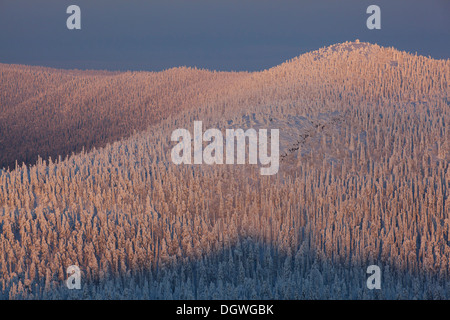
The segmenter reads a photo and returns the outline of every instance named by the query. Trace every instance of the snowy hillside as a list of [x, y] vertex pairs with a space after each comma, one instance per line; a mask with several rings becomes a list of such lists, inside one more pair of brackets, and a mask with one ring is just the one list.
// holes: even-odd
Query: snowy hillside
[[[181, 68], [155, 74], [145, 73], [103, 74], [38, 70], [37, 77], [50, 77], [45, 86], [39, 87], [31, 68], [1, 65], [0, 85], [12, 90], [1, 90], [0, 101], [3, 109], [0, 118], [2, 134], [0, 150], [14, 153], [21, 146], [31, 147], [26, 157], [20, 149], [16, 154], [32, 159], [34, 148], [50, 144], [50, 131], [76, 137], [70, 149], [62, 144], [48, 153], [64, 150], [61, 162], [38, 159], [37, 164], [0, 172], [0, 298], [61, 298], [200, 299], [228, 298], [235, 299], [271, 298], [282, 299], [414, 299], [450, 298], [450, 152], [449, 61], [428, 58], [360, 42], [347, 42], [302, 55], [272, 69], [255, 73], [219, 73]], [[256, 165], [174, 165], [171, 160], [171, 132], [179, 127], [192, 130], [194, 121], [202, 121], [205, 128], [280, 129], [280, 171], [275, 176], [261, 176]], [[32, 144], [22, 135], [22, 142], [9, 148], [4, 141], [14, 138], [4, 133], [15, 129], [10, 117], [23, 115], [34, 105], [32, 114], [58, 120], [54, 128], [44, 132], [29, 122]], [[366, 267], [372, 263], [383, 269], [383, 290], [373, 291], [366, 289]], [[78, 265], [82, 271], [83, 290], [68, 290], [64, 283], [68, 265]], [[25, 88], [11, 81], [24, 71], [29, 83], [36, 83]], [[86, 151], [64, 158], [74, 146], [90, 146]], [[67, 132], [63, 130], [68, 123], [75, 125]], [[89, 118], [80, 116], [89, 108]], [[11, 162], [12, 155], [2, 161]]]

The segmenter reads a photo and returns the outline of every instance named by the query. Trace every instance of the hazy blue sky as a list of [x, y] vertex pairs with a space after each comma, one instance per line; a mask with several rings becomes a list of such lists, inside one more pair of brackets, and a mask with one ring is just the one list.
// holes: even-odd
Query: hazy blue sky
[[[175, 66], [184, 65], [221, 70], [259, 70], [274, 66], [302, 53], [335, 43], [358, 39], [438, 58], [450, 58], [450, 0], [385, 0], [381, 1], [349, 0], [270, 0], [69, 0], [0, 0], [0, 62], [40, 65], [66, 68], [124, 70], [159, 70]], [[80, 5], [82, 13], [82, 31], [69, 31], [66, 27], [66, 8], [72, 4]], [[371, 4], [380, 5], [382, 14], [382, 30], [371, 30], [366, 29], [366, 8]]]

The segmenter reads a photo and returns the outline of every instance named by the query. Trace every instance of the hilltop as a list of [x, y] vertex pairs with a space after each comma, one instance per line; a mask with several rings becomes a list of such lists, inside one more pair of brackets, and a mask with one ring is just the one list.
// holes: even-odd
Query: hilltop
[[[364, 91], [374, 101], [380, 93], [372, 88], [383, 88], [390, 99], [415, 93], [410, 99], [421, 99], [422, 95], [436, 94], [425, 89], [426, 76], [439, 76], [439, 95], [444, 88], [445, 73], [435, 71], [448, 69], [448, 62], [413, 56], [390, 48], [384, 48], [366, 43], [346, 42], [301, 55], [281, 65], [262, 72], [218, 72], [181, 67], [159, 72], [121, 72], [62, 70], [47, 68], [0, 64], [0, 85], [2, 89], [0, 96], [0, 167], [15, 168], [15, 163], [34, 164], [39, 156], [45, 159], [63, 157], [84, 150], [101, 147], [137, 132], [181, 112], [200, 108], [209, 105], [226, 105], [231, 108], [270, 103], [282, 100], [313, 99], [322, 108], [327, 108], [326, 103], [318, 95], [319, 87], [328, 86], [342, 96], [337, 100], [344, 101], [346, 93], [355, 89]], [[384, 87], [384, 77], [398, 76], [409, 73], [404, 82], [392, 83], [393, 87]], [[412, 64], [420, 63], [422, 69], [411, 69]]]

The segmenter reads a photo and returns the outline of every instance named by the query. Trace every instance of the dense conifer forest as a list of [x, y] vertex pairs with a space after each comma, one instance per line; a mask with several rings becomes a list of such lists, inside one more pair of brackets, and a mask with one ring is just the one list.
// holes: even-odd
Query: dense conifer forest
[[[117, 73], [86, 71], [63, 71], [33, 67], [0, 65], [0, 162], [11, 167], [0, 171], [0, 298], [7, 299], [450, 299], [450, 121], [449, 60], [437, 60], [362, 42], [346, 42], [304, 54], [272, 69], [253, 73], [230, 73], [178, 68], [158, 73], [136, 72]], [[200, 119], [206, 128], [277, 128], [280, 132], [280, 170], [275, 176], [260, 176], [258, 165], [174, 165], [171, 160], [171, 132], [178, 128], [189, 128]], [[82, 273], [82, 290], [69, 290], [65, 285], [67, 266], [78, 265]], [[382, 290], [367, 290], [367, 265], [379, 265], [382, 271]]]

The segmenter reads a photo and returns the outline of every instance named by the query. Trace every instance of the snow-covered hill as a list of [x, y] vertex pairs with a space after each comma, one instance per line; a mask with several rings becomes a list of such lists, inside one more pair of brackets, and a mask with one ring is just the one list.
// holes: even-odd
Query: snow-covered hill
[[[383, 298], [449, 298], [450, 220], [450, 154], [449, 61], [431, 59], [365, 43], [347, 42], [308, 53], [264, 72], [233, 74], [184, 69], [170, 70], [162, 74], [132, 73], [95, 75], [91, 78], [78, 72], [59, 89], [56, 80], [50, 95], [40, 93], [46, 86], [24, 89], [38, 114], [53, 115], [55, 106], [69, 108], [67, 114], [77, 125], [71, 129], [87, 131], [85, 138], [90, 139], [89, 125], [68, 107], [93, 108], [104, 124], [92, 127], [92, 133], [101, 134], [103, 128], [114, 126], [100, 110], [110, 103], [127, 125], [132, 124], [152, 109], [129, 108], [127, 101], [159, 101], [155, 121], [130, 136], [94, 149], [74, 155], [57, 163], [40, 160], [35, 166], [0, 172], [0, 297], [5, 298], [278, 298], [344, 298], [348, 299]], [[171, 133], [176, 128], [191, 128], [200, 119], [206, 128], [279, 129], [282, 159], [279, 173], [273, 176], [261, 176], [255, 165], [174, 165], [171, 160]], [[75, 292], [64, 287], [65, 268], [75, 264], [82, 270], [83, 290]], [[378, 264], [383, 270], [382, 290], [374, 293], [365, 287], [367, 265]], [[1, 101], [17, 101], [22, 95], [7, 94], [2, 90]], [[22, 88], [7, 77], [1, 85]], [[20, 110], [29, 103], [22, 100], [10, 110]], [[88, 97], [81, 103], [74, 97]]]

